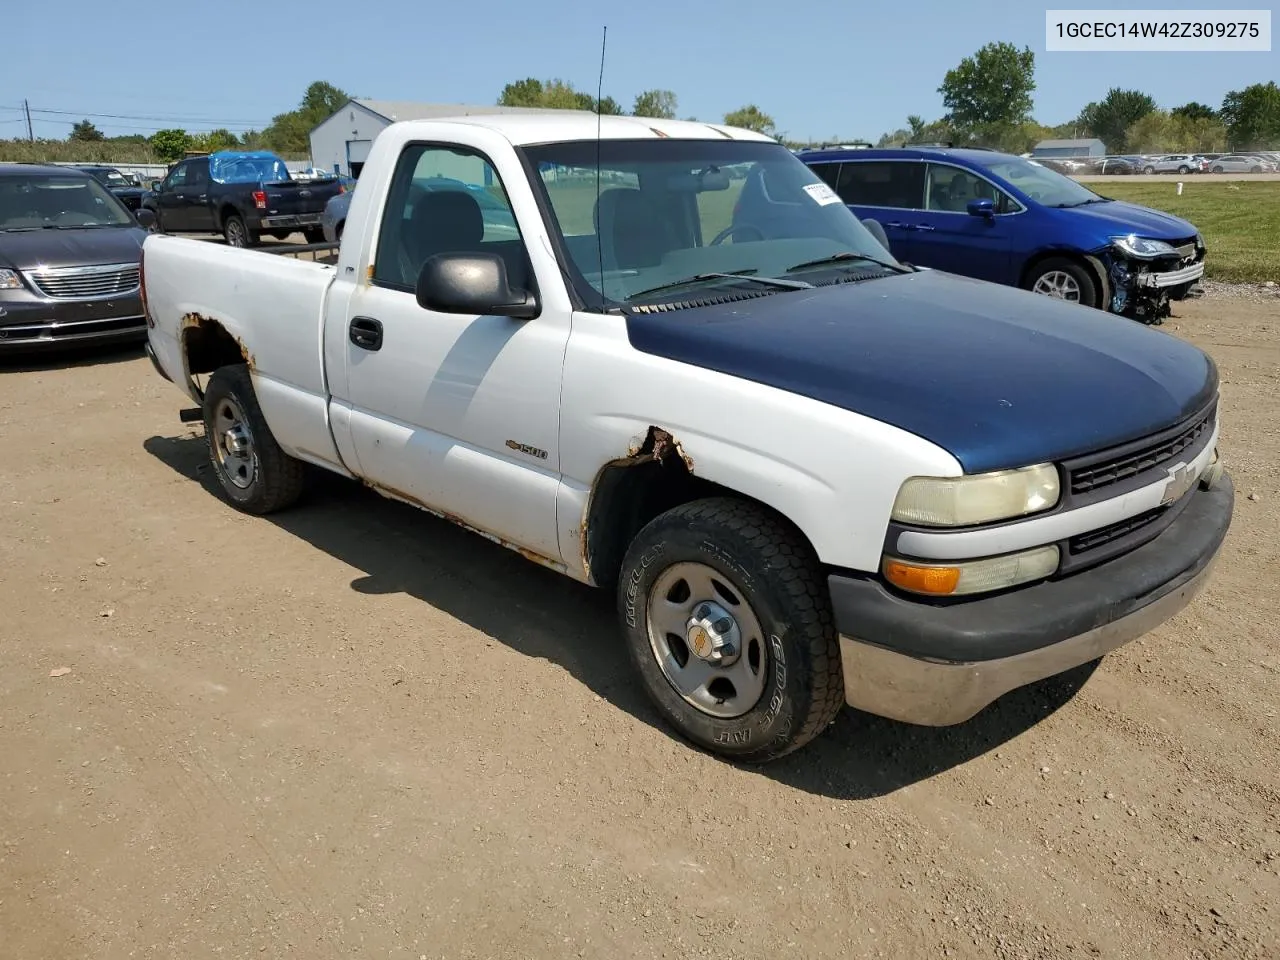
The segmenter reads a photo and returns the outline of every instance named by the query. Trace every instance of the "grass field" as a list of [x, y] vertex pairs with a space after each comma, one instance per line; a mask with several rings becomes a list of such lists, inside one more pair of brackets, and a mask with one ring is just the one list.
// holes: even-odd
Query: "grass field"
[[1183, 180], [1184, 194], [1177, 197], [1175, 183], [1137, 182], [1084, 184], [1102, 195], [1139, 204], [1170, 213], [1192, 222], [1203, 234], [1207, 246], [1206, 278], [1226, 282], [1245, 282], [1280, 281], [1280, 182], [1208, 182], [1190, 176]]

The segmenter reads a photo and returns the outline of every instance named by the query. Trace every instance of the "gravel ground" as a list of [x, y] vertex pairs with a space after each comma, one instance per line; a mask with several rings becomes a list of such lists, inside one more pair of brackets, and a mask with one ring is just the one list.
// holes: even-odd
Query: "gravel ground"
[[815, 744], [766, 769], [734, 768], [672, 739], [638, 691], [617, 638], [610, 601], [475, 536], [334, 478], [296, 509], [267, 520], [241, 516], [213, 494], [202, 439], [176, 419], [183, 400], [136, 352], [0, 373], [0, 911], [2, 958], [422, 957], [688, 957], [1275, 958], [1280, 937], [1280, 541], [1280, 299], [1244, 302], [1211, 293], [1181, 306], [1162, 329], [1208, 348], [1223, 372], [1224, 453], [1238, 487], [1237, 518], [1211, 585], [1187, 612], [1099, 665], [1013, 693], [962, 727], [914, 729], [849, 711]]

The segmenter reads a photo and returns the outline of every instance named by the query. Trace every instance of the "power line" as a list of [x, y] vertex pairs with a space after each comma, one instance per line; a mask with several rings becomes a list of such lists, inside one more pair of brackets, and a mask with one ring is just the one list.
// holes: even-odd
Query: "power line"
[[241, 118], [236, 119], [228, 118], [188, 117], [176, 115], [123, 115], [82, 111], [72, 111], [38, 107], [30, 109], [32, 113], [89, 118], [158, 121], [188, 123], [268, 125], [271, 120], [258, 119], [252, 120]]

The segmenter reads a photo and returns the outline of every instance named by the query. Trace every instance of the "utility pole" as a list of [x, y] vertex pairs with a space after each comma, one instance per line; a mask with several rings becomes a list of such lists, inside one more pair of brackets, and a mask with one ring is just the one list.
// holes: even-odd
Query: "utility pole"
[[24, 107], [29, 141], [33, 142], [34, 140], [31, 116], [28, 100], [24, 99]]

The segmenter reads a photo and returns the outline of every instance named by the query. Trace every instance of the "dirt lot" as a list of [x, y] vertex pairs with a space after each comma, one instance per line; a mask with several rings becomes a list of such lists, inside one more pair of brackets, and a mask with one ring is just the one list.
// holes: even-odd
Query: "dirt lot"
[[1237, 518], [1213, 585], [1187, 613], [1099, 666], [1009, 696], [965, 726], [941, 731], [904, 727], [849, 711], [811, 748], [766, 769], [736, 769], [672, 739], [639, 693], [615, 636], [610, 601], [476, 537], [336, 479], [322, 484], [307, 504], [270, 520], [241, 517], [213, 493], [202, 440], [176, 420], [183, 399], [134, 352], [67, 366], [0, 370], [0, 958], [410, 957], [1038, 957], [1275, 957], [1280, 955], [1280, 543], [1280, 299], [1264, 291], [1257, 302], [1211, 299], [1181, 306], [1165, 329], [1210, 349], [1224, 375], [1225, 451], [1238, 487]]

